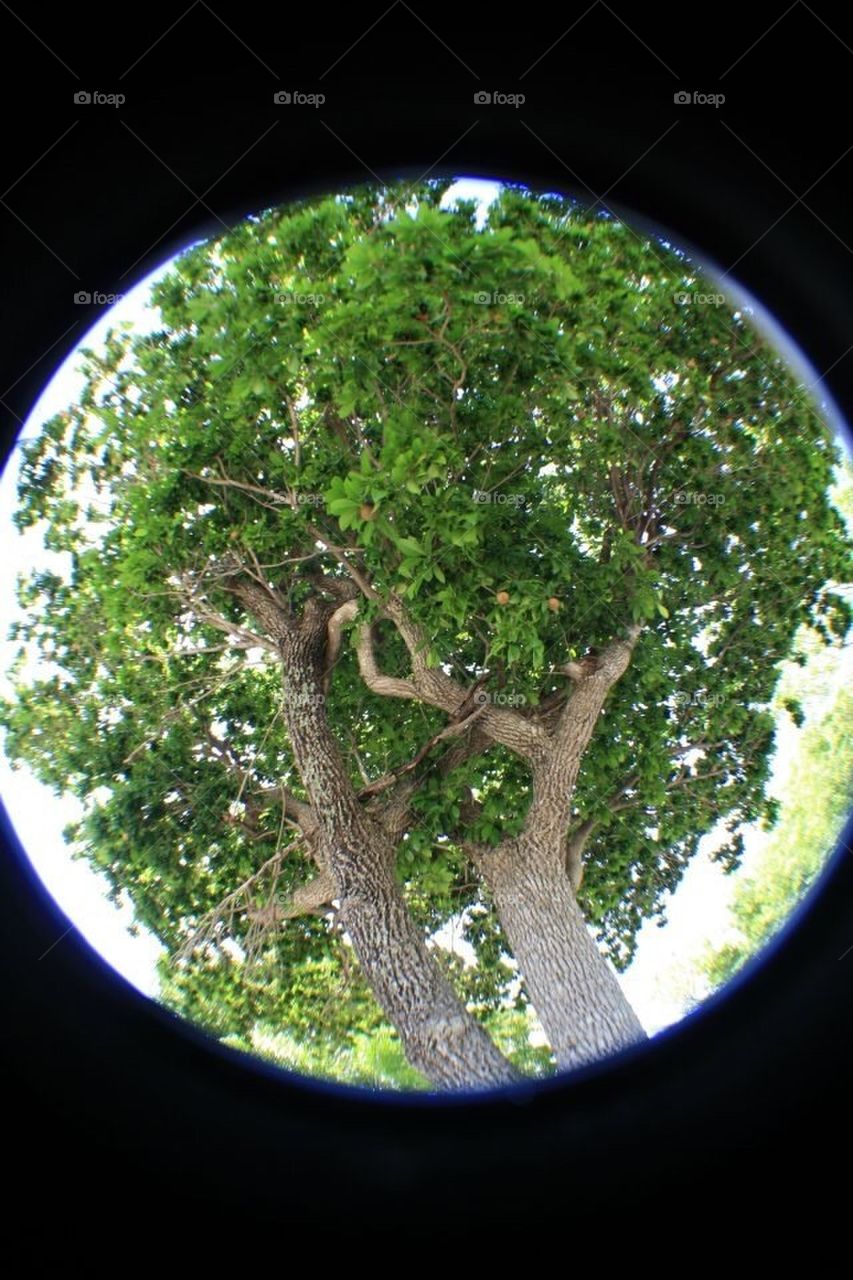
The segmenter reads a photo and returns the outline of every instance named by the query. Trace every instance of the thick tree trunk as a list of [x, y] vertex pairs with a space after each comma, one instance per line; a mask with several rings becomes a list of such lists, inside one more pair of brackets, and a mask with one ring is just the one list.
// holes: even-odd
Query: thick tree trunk
[[395, 842], [364, 809], [353, 791], [326, 715], [324, 689], [325, 623], [328, 613], [309, 600], [298, 626], [292, 626], [281, 635], [286, 715], [295, 759], [321, 828], [324, 857], [337, 886], [341, 920], [376, 999], [399, 1033], [408, 1061], [438, 1088], [487, 1088], [519, 1077], [454, 991], [410, 915], [395, 876]]
[[330, 862], [340, 888], [341, 918], [374, 995], [400, 1035], [409, 1062], [440, 1088], [488, 1087], [519, 1078], [480, 1025], [465, 1008], [443, 973], [411, 918], [393, 873], [393, 862], [382, 849], [341, 847], [331, 852]]
[[608, 693], [627, 668], [641, 628], [635, 623], [601, 652], [563, 667], [576, 686], [549, 738], [548, 747], [533, 763], [533, 796], [521, 833], [492, 850], [476, 845], [469, 850], [492, 893], [501, 923], [535, 1008], [561, 1067], [571, 1069], [645, 1038], [645, 1032], [620, 987], [617, 978], [590, 935], [574, 895], [573, 883], [579, 883], [580, 847], [569, 847], [568, 872], [566, 834], [572, 797], [583, 755], [595, 729]]
[[283, 674], [284, 709], [293, 754], [319, 829], [320, 874], [331, 874], [340, 904], [339, 916], [377, 1001], [398, 1031], [408, 1060], [437, 1088], [485, 1088], [520, 1078], [457, 995], [412, 919], [395, 876], [396, 839], [362, 806], [349, 778], [327, 716], [325, 701], [332, 655], [328, 652], [329, 634], [339, 624], [346, 592], [340, 581], [321, 579], [318, 588], [338, 597], [339, 607], [311, 595], [297, 618], [268, 587], [241, 575], [232, 575], [229, 589], [258, 619], [280, 650]]
[[476, 860], [490, 890], [511, 950], [517, 961], [535, 1009], [562, 1069], [567, 1069], [587, 1063], [645, 1038], [644, 1030], [621, 989], [614, 972], [594, 942], [575, 899], [559, 848], [546, 849], [529, 842], [511, 839], [492, 851], [479, 853]]

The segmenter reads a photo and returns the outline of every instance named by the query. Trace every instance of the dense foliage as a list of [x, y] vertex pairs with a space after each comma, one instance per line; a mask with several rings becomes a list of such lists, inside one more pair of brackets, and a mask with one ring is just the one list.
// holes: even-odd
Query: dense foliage
[[796, 769], [796, 788], [783, 803], [779, 831], [774, 833], [753, 870], [738, 886], [732, 905], [733, 936], [720, 947], [708, 947], [699, 965], [714, 990], [724, 984], [779, 931], [816, 882], [832, 852], [853, 806], [853, 740], [849, 731], [853, 712], [853, 692], [842, 688], [830, 712], [820, 721], [805, 729]]
[[[645, 624], [630, 670], [614, 690], [583, 762], [569, 823], [591, 823], [580, 902], [616, 966], [629, 962], [639, 927], [677, 884], [702, 835], [722, 819], [732, 835], [720, 859], [737, 863], [742, 824], [775, 814], [764, 793], [774, 732], [769, 702], [798, 627], [809, 623], [830, 643], [846, 633], [850, 610], [832, 586], [849, 578], [849, 547], [827, 494], [838, 450], [794, 376], [741, 312], [718, 300], [693, 263], [669, 244], [559, 198], [506, 189], [481, 226], [473, 202], [439, 207], [447, 182], [363, 189], [250, 217], [224, 238], [187, 251], [152, 292], [160, 319], [152, 333], [112, 332], [103, 351], [86, 352], [87, 390], [25, 450], [17, 526], [42, 528], [64, 567], [35, 573], [22, 586], [18, 636], [46, 665], [3, 710], [9, 756], [27, 760], [42, 780], [83, 800], [87, 814], [68, 833], [175, 957], [211, 911], [248, 879], [256, 907], [284, 901], [311, 871], [281, 805], [281, 787], [304, 796], [281, 721], [281, 671], [233, 596], [219, 590], [217, 573], [234, 555], [296, 602], [311, 589], [303, 569], [332, 562], [318, 550], [350, 547], [379, 592], [400, 592], [446, 670], [532, 717], [570, 692], [559, 665], [605, 643], [631, 620]], [[259, 936], [245, 898], [171, 974], [165, 988], [172, 1005], [248, 1045], [254, 1025], [279, 1026], [330, 1061], [337, 1045], [380, 1025], [371, 995], [349, 971], [346, 943], [325, 916], [303, 915]], [[417, 819], [401, 843], [398, 868], [413, 912], [429, 934], [463, 912], [477, 967], [452, 966], [459, 986], [485, 1019], [510, 1001], [523, 1005], [493, 911], [460, 847], [460, 835], [491, 843], [519, 826], [530, 796], [525, 763], [498, 746], [440, 777], [442, 743], [418, 766]], [[369, 693], [346, 641], [329, 687], [328, 712], [356, 783], [363, 786], [405, 764], [446, 721], [436, 709]], [[404, 673], [400, 637], [382, 624], [382, 669]], [[469, 787], [483, 804], [472, 827], [461, 832]], [[287, 846], [268, 874], [256, 873]]]

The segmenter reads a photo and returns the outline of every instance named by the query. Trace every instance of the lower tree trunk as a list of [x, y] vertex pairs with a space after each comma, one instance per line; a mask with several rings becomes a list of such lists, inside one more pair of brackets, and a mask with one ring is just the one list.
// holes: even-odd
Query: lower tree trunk
[[490, 890], [511, 951], [517, 961], [535, 1009], [562, 1069], [573, 1068], [646, 1038], [644, 1030], [620, 986], [617, 977], [591, 937], [566, 875], [564, 856], [513, 839], [476, 859]]
[[337, 885], [341, 920], [376, 999], [399, 1034], [409, 1062], [439, 1088], [478, 1088], [509, 1082], [519, 1077], [453, 989], [409, 913], [394, 872], [395, 844], [358, 802], [325, 713], [324, 658], [329, 611], [310, 598], [299, 624], [283, 628], [281, 637], [286, 715], [292, 749], [321, 831], [325, 862]]
[[338, 847], [330, 850], [330, 864], [340, 888], [341, 906], [339, 917], [348, 934], [366, 978], [380, 1006], [397, 1029], [409, 1062], [439, 1088], [481, 1088], [509, 1082], [520, 1078], [452, 988], [411, 917], [394, 875], [392, 860], [375, 849]]

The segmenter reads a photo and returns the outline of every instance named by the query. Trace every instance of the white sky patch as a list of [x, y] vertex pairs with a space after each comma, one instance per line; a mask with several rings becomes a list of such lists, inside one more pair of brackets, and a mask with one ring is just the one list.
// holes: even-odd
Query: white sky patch
[[[110, 884], [84, 861], [73, 859], [71, 850], [61, 837], [64, 827], [81, 816], [82, 806], [72, 797], [58, 797], [38, 781], [26, 765], [14, 768], [0, 751], [0, 796], [31, 864], [49, 892], [72, 923], [102, 957], [144, 994], [153, 995], [160, 989], [154, 966], [161, 951], [159, 943], [143, 930], [134, 938], [127, 931], [135, 916], [128, 903], [119, 909], [106, 899]], [[107, 330], [127, 318], [138, 332], [156, 325], [159, 313], [145, 305], [153, 283], [171, 264], [165, 263], [133, 289], [90, 328], [48, 384], [29, 415], [0, 478], [0, 513], [5, 527], [4, 554], [0, 563], [0, 688], [7, 697], [11, 692], [5, 673], [20, 646], [7, 640], [9, 625], [18, 614], [15, 592], [16, 577], [37, 567], [59, 570], [68, 562], [67, 554], [51, 553], [43, 547], [38, 529], [21, 535], [11, 524], [11, 515], [17, 508], [17, 481], [22, 441], [37, 436], [43, 423], [76, 401], [85, 383], [77, 368], [82, 362], [81, 348], [101, 349]]]
[[[739, 868], [728, 876], [710, 856], [722, 842], [720, 832], [712, 831], [702, 841], [674, 894], [667, 895], [665, 928], [649, 920], [640, 929], [636, 958], [619, 980], [649, 1035], [679, 1020], [687, 1012], [692, 1001], [708, 994], [707, 988], [690, 970], [690, 960], [700, 954], [706, 942], [718, 948], [734, 935], [729, 910], [738, 885], [755, 873], [763, 850], [776, 833], [754, 825], [744, 829], [744, 855]], [[787, 714], [779, 717], [776, 730], [776, 748], [768, 793], [781, 800], [797, 785], [793, 776], [803, 731], [829, 711], [841, 690], [853, 686], [853, 647], [849, 646], [837, 652], [837, 663], [808, 695], [801, 698], [805, 721], [799, 730]]]
[[462, 178], [453, 183], [444, 194], [439, 207], [445, 208], [459, 200], [476, 200], [481, 204], [476, 216], [476, 225], [478, 229], [482, 228], [488, 215], [488, 206], [499, 196], [501, 189], [501, 183], [484, 179]]
[[453, 917], [432, 936], [432, 941], [445, 950], [454, 953], [462, 959], [468, 968], [476, 964], [476, 951], [464, 936], [464, 928], [467, 914], [463, 912]]

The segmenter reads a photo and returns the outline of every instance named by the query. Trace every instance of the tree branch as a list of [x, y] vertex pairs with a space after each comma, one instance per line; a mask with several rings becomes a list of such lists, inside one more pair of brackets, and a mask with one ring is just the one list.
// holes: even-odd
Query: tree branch
[[593, 662], [578, 664], [582, 669], [575, 674], [575, 688], [550, 737], [550, 750], [544, 759], [534, 765], [533, 798], [521, 833], [525, 840], [534, 837], [540, 841], [557, 845], [564, 836], [573, 791], [583, 754], [595, 730], [600, 713], [609, 692], [627, 668], [641, 628], [635, 624], [628, 628], [625, 637], [611, 642]]
[[[394, 784], [383, 806], [376, 813], [396, 847], [411, 825], [412, 815], [411, 801], [420, 788], [433, 773], [432, 768], [416, 776], [412, 771], [401, 774]], [[494, 745], [476, 724], [465, 729], [465, 736], [454, 743], [439, 759], [435, 767], [440, 777], [446, 777], [466, 761], [489, 750]], [[461, 730], [466, 727], [463, 723], [452, 728]], [[461, 820], [465, 822], [465, 814], [461, 813]]]
[[435, 734], [424, 744], [410, 761], [369, 784], [359, 792], [359, 798], [378, 793], [391, 787], [402, 776], [414, 770], [436, 744], [451, 737], [457, 736], [469, 730], [487, 709], [486, 704], [481, 704], [461, 720], [452, 722]]
[[576, 895], [583, 879], [583, 866], [582, 855], [589, 838], [599, 824], [600, 818], [588, 818], [570, 833], [566, 845], [566, 871], [572, 886], [573, 891]]
[[[394, 623], [410, 655], [412, 673], [408, 683], [414, 687], [414, 695], [398, 692], [395, 696], [412, 696], [451, 715], [457, 715], [472, 692], [465, 688], [439, 668], [428, 666], [429, 645], [423, 629], [410, 618], [400, 598], [392, 593], [382, 612]], [[542, 727], [518, 711], [496, 707], [487, 701], [480, 723], [481, 730], [494, 740], [524, 758], [531, 761], [544, 757], [548, 747], [548, 735]]]
[[[233, 936], [235, 916], [247, 914], [257, 909], [252, 899], [253, 891], [265, 876], [273, 876], [272, 894], [280, 876], [282, 861], [287, 854], [298, 847], [302, 841], [299, 837], [286, 846], [282, 847], [257, 870], [204, 915], [197, 926], [171, 959], [173, 964], [190, 956], [195, 949], [217, 941], [224, 936]], [[322, 874], [314, 879], [321, 881]], [[295, 910], [293, 915], [301, 913]]]
[[373, 692], [383, 696], [407, 699], [417, 699], [418, 693], [413, 681], [384, 675], [379, 669], [375, 654], [375, 623], [366, 623], [359, 627], [356, 651], [360, 674], [368, 688]]

